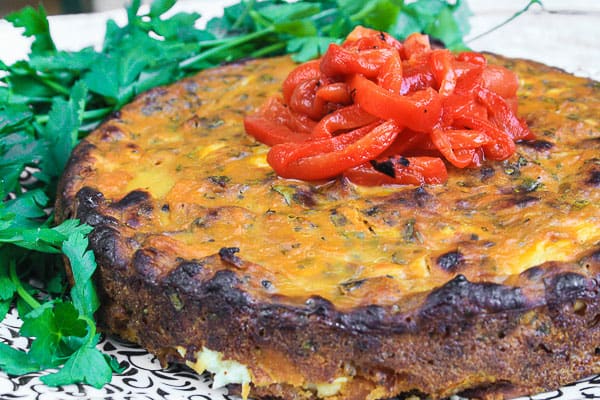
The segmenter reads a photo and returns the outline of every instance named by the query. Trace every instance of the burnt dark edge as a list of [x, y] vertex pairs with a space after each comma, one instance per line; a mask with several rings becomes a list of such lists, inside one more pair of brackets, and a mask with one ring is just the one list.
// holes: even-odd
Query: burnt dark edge
[[57, 195], [55, 205], [55, 219], [57, 223], [63, 222], [65, 219], [73, 218], [74, 204], [73, 206], [74, 197], [72, 191], [72, 187], [75, 183], [75, 179], [82, 171], [85, 168], [90, 152], [97, 147], [84, 139], [73, 150], [68, 160], [63, 174], [57, 185]]
[[[284, 298], [278, 303], [259, 303], [241, 288], [241, 280], [237, 273], [231, 270], [218, 271], [211, 279], [200, 281], [181, 278], [182, 270], [190, 277], [202, 269], [202, 262], [186, 260], [166, 279], [161, 280], [143, 265], [152, 266], [154, 257], [145, 249], [137, 251], [132, 261], [138, 276], [153, 285], [162, 285], [166, 282], [193, 297], [201, 298], [211, 294], [225, 297], [232, 307], [248, 307], [251, 302], [258, 308], [259, 315], [268, 319], [270, 315], [277, 315], [281, 326], [297, 325], [299, 321], [307, 321], [309, 316], [317, 317], [328, 325], [335, 325], [345, 331], [360, 333], [388, 331], [394, 333], [423, 329], [436, 324], [468, 319], [483, 313], [496, 313], [517, 310], [525, 310], [532, 307], [521, 288], [485, 282], [480, 283], [472, 282], [460, 274], [442, 286], [429, 292], [424, 299], [420, 310], [413, 314], [391, 312], [390, 307], [374, 306], [357, 307], [349, 311], [338, 311], [328, 300], [318, 297], [307, 298], [304, 306], [285, 304]], [[83, 188], [77, 195], [77, 217], [95, 227], [90, 236], [90, 246], [101, 265], [113, 265], [119, 269], [126, 269], [128, 262], [119, 250], [126, 245], [117, 228], [117, 222], [111, 217], [103, 215], [98, 210], [105, 200], [102, 194], [92, 188]], [[598, 295], [597, 283], [577, 273], [565, 273], [545, 277], [547, 303], [560, 303], [580, 298], [592, 298]], [[225, 262], [237, 267], [245, 261], [237, 256], [238, 248], [222, 248], [218, 256]], [[598, 257], [595, 252], [586, 258], [591, 263], [596, 263]], [[428, 196], [417, 188], [416, 195]], [[525, 272], [534, 276], [535, 267]]]

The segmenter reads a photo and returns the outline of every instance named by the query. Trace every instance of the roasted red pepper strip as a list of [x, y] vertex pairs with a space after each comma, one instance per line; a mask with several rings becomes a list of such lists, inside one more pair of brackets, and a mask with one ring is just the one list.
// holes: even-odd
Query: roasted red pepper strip
[[492, 140], [488, 135], [483, 132], [478, 130], [458, 129], [450, 129], [443, 132], [448, 137], [450, 145], [454, 149], [471, 149], [490, 144]]
[[403, 78], [402, 69], [402, 64], [398, 53], [394, 53], [392, 57], [388, 58], [382, 66], [377, 77], [377, 84], [382, 87], [396, 94], [401, 94]]
[[352, 104], [352, 99], [348, 85], [344, 82], [337, 82], [328, 84], [319, 87], [316, 93], [316, 96], [327, 102], [336, 103], [344, 105], [348, 105]]
[[464, 168], [470, 165], [473, 160], [473, 154], [469, 152], [455, 150], [452, 146], [452, 144], [448, 136], [442, 129], [434, 128], [430, 134], [432, 142], [450, 163], [459, 168]]
[[392, 48], [398, 51], [401, 51], [403, 47], [402, 43], [387, 33], [360, 26], [356, 26], [353, 30], [347, 37], [343, 44], [344, 47], [351, 48], [356, 48], [364, 50], [365, 48], [382, 47], [387, 47]]
[[456, 118], [455, 123], [466, 128], [481, 130], [483, 132], [492, 139], [492, 142], [482, 147], [487, 158], [495, 160], [504, 160], [511, 156], [515, 150], [515, 143], [508, 133], [496, 127], [490, 122], [480, 119], [467, 116]]
[[457, 76], [453, 64], [454, 57], [449, 50], [441, 49], [431, 51], [429, 60], [431, 68], [438, 85], [438, 91], [441, 96], [449, 96], [455, 89], [457, 82]]
[[459, 53], [456, 57], [457, 61], [465, 62], [485, 67], [487, 65], [487, 61], [484, 55], [480, 53], [469, 51]]
[[335, 111], [322, 118], [320, 122], [315, 127], [313, 131], [313, 136], [324, 137], [329, 137], [340, 131], [349, 131], [372, 123], [378, 120], [378, 118], [366, 112], [359, 106], [355, 104]]
[[295, 112], [307, 115], [309, 117], [314, 120], [318, 120], [326, 114], [328, 110], [326, 101], [318, 97], [316, 93], [321, 83], [317, 77], [312, 79], [306, 80], [297, 85], [293, 92], [288, 106]]
[[368, 186], [388, 185], [397, 184], [410, 184], [414, 185], [431, 184], [439, 184], [444, 183], [447, 179], [447, 171], [444, 163], [440, 158], [434, 157], [399, 157], [391, 159], [381, 160], [380, 163], [391, 163], [394, 172], [394, 176], [383, 173], [375, 169], [371, 163], [366, 163], [350, 169], [345, 172], [344, 176], [352, 182], [356, 184]]
[[421, 56], [402, 61], [402, 71], [403, 77], [402, 88], [400, 94], [405, 95], [411, 92], [422, 90], [429, 87], [433, 87], [435, 83], [435, 79], [433, 74], [429, 67], [427, 54], [422, 54]]
[[281, 102], [279, 98], [273, 97], [256, 113], [245, 117], [244, 124], [246, 132], [254, 137], [261, 142], [271, 146], [278, 143], [295, 142], [302, 142], [313, 138], [312, 132], [316, 123], [309, 118], [301, 114], [297, 114], [293, 112]]
[[516, 96], [517, 91], [519, 84], [519, 82], [516, 74], [501, 66], [490, 65], [483, 70], [482, 79], [483, 87], [505, 98], [511, 98]]
[[377, 76], [381, 67], [388, 58], [392, 57], [394, 50], [384, 48], [359, 51], [354, 51], [346, 49], [336, 44], [331, 44], [321, 61], [320, 67], [323, 74], [330, 76], [346, 76], [356, 74], [360, 74], [373, 78]]
[[403, 44], [403, 53], [405, 59], [409, 59], [431, 51], [431, 48], [428, 36], [416, 33], [413, 33], [407, 37]]
[[297, 86], [301, 83], [308, 80], [320, 78], [321, 74], [320, 69], [320, 60], [313, 60], [300, 65], [293, 70], [284, 81], [282, 87], [283, 98], [286, 104], [289, 104], [293, 93]]
[[358, 104], [365, 110], [374, 115], [382, 119], [392, 119], [396, 121], [401, 125], [416, 131], [426, 132], [431, 130], [441, 117], [441, 100], [439, 94], [434, 90], [430, 88], [404, 96], [397, 95], [379, 86], [373, 82], [360, 75], [355, 75], [350, 82], [350, 86], [354, 94], [354, 100]]
[[327, 139], [299, 144], [293, 144], [287, 143], [273, 146], [267, 155], [267, 160], [279, 176], [286, 178], [293, 178], [307, 180], [318, 180], [332, 178], [351, 168], [375, 158], [385, 150], [393, 141], [400, 131], [400, 127], [393, 121], [387, 121], [376, 126], [363, 136], [350, 143], [345, 143], [344, 137], [350, 135], [343, 135]]
[[257, 114], [249, 116], [244, 119], [244, 125], [246, 132], [261, 142], [270, 146], [271, 146], [281, 143], [298, 143], [310, 140], [311, 136], [310, 134], [293, 131], [286, 126], [278, 123], [269, 118], [262, 115]]
[[384, 153], [382, 153], [382, 157], [391, 157], [399, 155], [403, 155], [412, 150], [421, 148], [422, 145], [425, 140], [429, 140], [428, 134], [425, 133], [412, 131], [408, 129], [404, 129], [398, 136], [396, 139]]
[[502, 67], [488, 66], [484, 55], [473, 52], [465, 52], [454, 55], [447, 50], [432, 50], [427, 35], [412, 34], [402, 44], [387, 34], [358, 26], [341, 45], [332, 44], [322, 59], [305, 64], [295, 69], [283, 83], [283, 101], [273, 100], [244, 121], [248, 132], [262, 142], [274, 145], [266, 159], [281, 177], [311, 180], [327, 179], [343, 174], [357, 184], [435, 184], [445, 182], [447, 175], [444, 160], [460, 168], [480, 166], [486, 159], [505, 160], [515, 152], [515, 141], [533, 138], [525, 123], [516, 116], [518, 81], [515, 74]]
[[504, 98], [494, 92], [485, 88], [480, 88], [477, 93], [478, 97], [487, 108], [491, 121], [501, 130], [509, 134], [514, 141], [525, 139], [533, 139], [534, 136], [525, 123], [518, 118]]

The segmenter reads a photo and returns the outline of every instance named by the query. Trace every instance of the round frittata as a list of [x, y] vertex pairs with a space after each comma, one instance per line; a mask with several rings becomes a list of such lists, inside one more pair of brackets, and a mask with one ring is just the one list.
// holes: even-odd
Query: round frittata
[[167, 87], [152, 89], [103, 123], [76, 147], [61, 183], [57, 208], [59, 218], [78, 218], [94, 227], [89, 239], [100, 268], [95, 277], [103, 303], [98, 316], [105, 330], [140, 344], [169, 362], [183, 362], [199, 371], [208, 370], [215, 374], [215, 383], [254, 398], [309, 399], [379, 399], [409, 393], [441, 398], [456, 394], [482, 398], [501, 398], [547, 390], [600, 371], [600, 84], [540, 64], [488, 55], [488, 60], [516, 71], [520, 77], [519, 112], [538, 139], [518, 143], [516, 154], [504, 162], [487, 162], [480, 168], [460, 170], [449, 167], [449, 180], [444, 185], [361, 187], [343, 179], [309, 182], [279, 178], [265, 161], [268, 148], [244, 133], [242, 119], [277, 91], [294, 64], [289, 58], [254, 60], [211, 69]]

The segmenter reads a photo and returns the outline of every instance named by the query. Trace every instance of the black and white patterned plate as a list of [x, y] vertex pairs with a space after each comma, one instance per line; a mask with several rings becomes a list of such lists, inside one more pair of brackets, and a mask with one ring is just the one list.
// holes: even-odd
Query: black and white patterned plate
[[[239, 400], [237, 396], [228, 396], [226, 389], [211, 389], [212, 380], [210, 374], [199, 375], [184, 366], [174, 365], [163, 369], [156, 358], [139, 346], [124, 342], [112, 337], [105, 337], [98, 345], [103, 352], [114, 356], [125, 368], [122, 374], [114, 375], [111, 383], [100, 389], [81, 384], [58, 387], [48, 387], [39, 380], [40, 373], [33, 373], [20, 376], [8, 376], [0, 371], [0, 399], [70, 400], [75, 399], [144, 399], [155, 400], [164, 399], [173, 400], [177, 399], [194, 400]], [[521, 400], [544, 400], [557, 399], [561, 400], [600, 399], [600, 374], [564, 387], [552, 392], [521, 398]], [[0, 340], [18, 349], [28, 349], [31, 341], [19, 336], [18, 332], [22, 322], [18, 318], [16, 310], [12, 309], [0, 326]]]

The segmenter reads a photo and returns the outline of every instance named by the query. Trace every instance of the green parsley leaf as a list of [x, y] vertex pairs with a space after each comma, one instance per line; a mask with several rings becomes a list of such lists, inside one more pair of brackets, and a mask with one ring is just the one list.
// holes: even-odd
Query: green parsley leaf
[[78, 232], [74, 232], [63, 244], [62, 251], [69, 259], [75, 283], [71, 290], [71, 295], [75, 308], [83, 315], [92, 318], [94, 313], [99, 308], [99, 300], [91, 279], [96, 267], [94, 255], [91, 251], [87, 250], [88, 244], [88, 239]]
[[58, 97], [53, 100], [49, 115], [49, 121], [41, 136], [45, 140], [48, 147], [48, 157], [43, 161], [42, 166], [45, 173], [53, 177], [57, 177], [61, 174], [73, 148], [78, 143], [78, 134], [86, 104], [87, 88], [82, 82], [78, 82], [73, 85], [70, 94], [70, 99], [67, 101], [62, 98]]
[[301, 2], [294, 3], [282, 3], [266, 5], [258, 10], [258, 13], [264, 18], [275, 23], [291, 22], [304, 19], [313, 15], [321, 11], [321, 7], [315, 3]]
[[184, 42], [201, 41], [211, 40], [215, 39], [214, 35], [205, 30], [197, 29], [195, 26], [196, 21], [200, 18], [200, 14], [194, 13], [182, 13], [184, 12], [173, 15], [170, 19], [156, 19], [152, 21], [152, 29], [166, 40], [171, 40]]
[[9, 311], [12, 304], [12, 299], [8, 300], [0, 300], [0, 321], [4, 320]]
[[176, 2], [176, 0], [155, 0], [151, 5], [150, 11], [149, 15], [152, 17], [157, 18], [173, 7]]
[[41, 4], [37, 10], [31, 7], [26, 7], [18, 11], [12, 13], [6, 16], [6, 20], [10, 22], [16, 27], [20, 27], [25, 28], [24, 36], [33, 36], [35, 39], [31, 47], [32, 53], [38, 53], [55, 50], [55, 46], [50, 34], [49, 27], [44, 7]]
[[4, 191], [3, 198], [7, 192], [14, 192], [19, 190], [21, 186], [19, 180], [21, 174], [26, 166], [36, 166], [46, 152], [45, 146], [32, 135], [26, 132], [20, 130], [10, 134], [0, 135], [0, 181]]
[[289, 41], [287, 45], [287, 51], [293, 54], [292, 57], [296, 62], [304, 62], [318, 57], [322, 55], [326, 52], [329, 44], [339, 41], [330, 37], [303, 37], [301, 38], [296, 38]]
[[32, 111], [27, 107], [23, 105], [19, 104], [5, 104], [0, 106], [0, 132], [8, 132], [18, 126], [29, 120], [33, 115]]
[[[7, 262], [7, 255], [2, 253], [5, 253], [5, 249], [0, 248], [0, 301], [4, 303], [10, 304], [16, 292], [16, 285], [12, 281], [9, 276], [9, 266]], [[2, 320], [6, 313], [5, 311], [2, 315]]]
[[110, 364], [99, 350], [95, 348], [99, 338], [97, 334], [93, 341], [89, 344], [78, 349], [58, 372], [44, 376], [40, 378], [43, 383], [52, 386], [58, 386], [68, 384], [75, 382], [83, 382], [99, 388], [111, 381], [112, 375], [112, 369]]
[[72, 303], [60, 302], [53, 303], [46, 303], [44, 305], [52, 304], [54, 307], [41, 307], [32, 311], [23, 318], [24, 321], [20, 331], [22, 335], [36, 338], [32, 343], [29, 356], [41, 366], [45, 368], [58, 366], [63, 363], [65, 358], [71, 356], [72, 351], [67, 350], [66, 354], [61, 351], [65, 348], [60, 347], [61, 342], [64, 338], [72, 336], [79, 337], [86, 337], [87, 325], [83, 320], [79, 319], [79, 313], [75, 308]]
[[31, 56], [29, 62], [30, 67], [37, 71], [48, 73], [61, 73], [58, 71], [72, 71], [76, 73], [88, 69], [97, 62], [98, 54], [93, 48], [89, 47], [75, 52], [60, 51], [48, 54], [36, 54]]
[[0, 343], [0, 368], [7, 373], [11, 375], [21, 375], [40, 370], [40, 366], [33, 360], [29, 356], [27, 352], [15, 349], [4, 343]]

